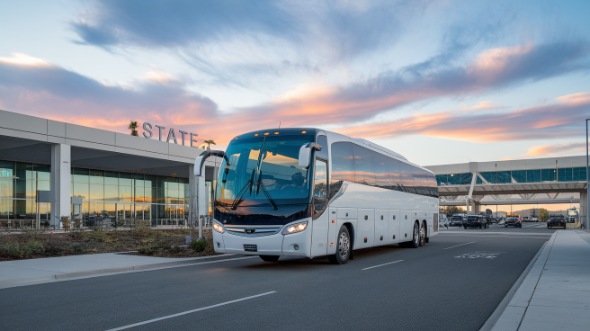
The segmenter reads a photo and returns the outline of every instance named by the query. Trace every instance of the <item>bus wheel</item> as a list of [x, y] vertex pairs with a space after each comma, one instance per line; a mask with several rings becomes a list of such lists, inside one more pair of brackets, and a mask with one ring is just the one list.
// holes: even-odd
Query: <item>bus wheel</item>
[[410, 247], [414, 248], [418, 248], [420, 245], [421, 238], [420, 237], [420, 231], [418, 223], [415, 223], [413, 231], [413, 238], [411, 242], [410, 243]]
[[338, 234], [337, 241], [336, 253], [329, 257], [330, 262], [334, 264], [345, 264], [349, 259], [351, 255], [351, 242], [349, 233], [347, 228], [343, 225], [340, 229]]
[[427, 232], [426, 228], [426, 224], [423, 222], [420, 228], [420, 233], [419, 246], [423, 246], [426, 244]]
[[268, 262], [277, 262], [279, 260], [279, 256], [269, 255], [260, 255], [260, 257], [263, 261]]

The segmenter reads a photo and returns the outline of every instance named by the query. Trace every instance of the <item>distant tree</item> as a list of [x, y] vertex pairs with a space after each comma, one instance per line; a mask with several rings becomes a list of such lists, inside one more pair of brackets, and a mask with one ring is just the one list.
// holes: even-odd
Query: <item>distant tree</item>
[[[215, 141], [213, 140], [204, 140], [203, 142], [207, 145], [206, 148], [208, 150], [210, 150], [210, 145], [216, 145]], [[203, 149], [205, 146], [206, 145], [203, 145]]]
[[548, 220], [549, 216], [549, 211], [548, 213], [547, 209], [542, 208], [540, 209], [539, 210], [539, 220], [542, 222], [546, 222]]
[[444, 206], [439, 208], [439, 212], [442, 213], [446, 214], [448, 216], [455, 214], [465, 213], [464, 209], [460, 207], [456, 206]]
[[127, 128], [131, 130], [131, 135], [134, 136], [138, 136], [138, 132], [137, 130], [138, 126], [138, 122], [136, 121], [130, 121], [129, 127]]
[[494, 212], [490, 209], [486, 209], [485, 214], [488, 215], [492, 215], [493, 213]]

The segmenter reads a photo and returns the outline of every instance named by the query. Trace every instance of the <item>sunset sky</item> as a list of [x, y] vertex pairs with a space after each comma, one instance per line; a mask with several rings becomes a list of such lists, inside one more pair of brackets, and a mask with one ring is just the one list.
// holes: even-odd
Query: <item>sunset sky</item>
[[141, 0], [76, 1], [72, 0], [0, 0], [0, 109], [55, 120], [126, 133], [129, 121], [147, 122], [198, 134], [199, 141], [213, 139], [222, 150], [231, 137], [247, 131], [275, 127], [314, 126], [366, 139], [394, 150], [421, 165], [577, 155], [585, 155], [585, 119], [590, 117], [590, 1], [546, 0], [522, 1], [465, 1], [443, 0], [381, 1]]

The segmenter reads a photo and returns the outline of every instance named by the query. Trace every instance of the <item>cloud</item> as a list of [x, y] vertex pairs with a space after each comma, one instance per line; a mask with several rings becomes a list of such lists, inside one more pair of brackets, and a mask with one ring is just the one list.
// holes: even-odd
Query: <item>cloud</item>
[[392, 47], [404, 33], [406, 25], [422, 15], [435, 1], [431, 0], [399, 1], [380, 0], [367, 2], [305, 0], [301, 1], [276, 1], [268, 0], [248, 1], [230, 0], [226, 1], [206, 0], [202, 1], [180, 0], [129, 0], [125, 1], [106, 0], [93, 2], [68, 25], [78, 38], [77, 43], [100, 47], [112, 51], [116, 49], [149, 49], [169, 52], [202, 74], [208, 75], [215, 84], [243, 86], [271, 78], [283, 80], [286, 75], [324, 73], [335, 67], [347, 67], [356, 59], [363, 61], [368, 54], [372, 56]]
[[[540, 139], [558, 139], [579, 136], [586, 118], [590, 117], [590, 98], [587, 99], [581, 96], [589, 95], [588, 91], [560, 97], [548, 105], [526, 108], [508, 112], [481, 113], [469, 114], [458, 112], [444, 112], [426, 115], [418, 115], [407, 117], [392, 121], [343, 127], [337, 131], [345, 134], [370, 138], [391, 137], [410, 135], [426, 135], [461, 140], [483, 142]], [[587, 100], [584, 102], [563, 102], [572, 98], [578, 100]]]
[[576, 154], [584, 154], [586, 147], [585, 143], [572, 143], [568, 144], [547, 145], [537, 146], [530, 147], [525, 156], [529, 157], [540, 156], [547, 156], [568, 155], [573, 152]]
[[132, 82], [133, 89], [116, 86], [108, 86], [90, 78], [45, 62], [41, 65], [24, 65], [2, 58], [0, 62], [0, 105], [10, 111], [17, 111], [67, 122], [94, 125], [101, 123], [101, 127], [117, 131], [121, 121], [142, 118], [158, 118], [171, 124], [186, 126], [212, 122], [219, 115], [216, 104], [212, 100], [186, 90], [182, 83], [162, 74], [148, 73], [147, 80]]
[[[413, 67], [410, 74], [404, 69], [394, 72], [390, 71], [362, 82], [356, 82], [340, 88], [325, 88], [326, 93], [310, 93], [283, 100], [276, 100], [268, 104], [243, 109], [243, 111], [254, 114], [274, 114], [286, 123], [296, 125], [306, 121], [305, 114], [315, 114], [314, 123], [321, 124], [336, 124], [345, 125], [356, 122], [373, 120], [379, 115], [412, 103], [431, 100], [444, 97], [454, 97], [504, 88], [527, 82], [563, 75], [573, 72], [589, 70], [590, 66], [588, 56], [589, 44], [581, 42], [559, 42], [551, 44], [534, 46], [530, 45], [490, 49], [482, 52], [471, 62], [462, 66], [444, 67], [438, 70], [429, 69], [425, 73]], [[481, 107], [492, 106], [482, 103]]]

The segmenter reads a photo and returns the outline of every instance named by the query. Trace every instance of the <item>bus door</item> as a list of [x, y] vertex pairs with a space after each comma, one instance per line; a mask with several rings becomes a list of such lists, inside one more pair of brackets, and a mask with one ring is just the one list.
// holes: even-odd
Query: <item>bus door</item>
[[326, 161], [316, 159], [314, 170], [315, 168], [312, 192], [313, 197], [312, 200], [312, 225], [311, 256], [322, 256], [327, 254], [328, 240], [328, 229], [330, 216], [328, 212], [328, 188], [327, 165]]

